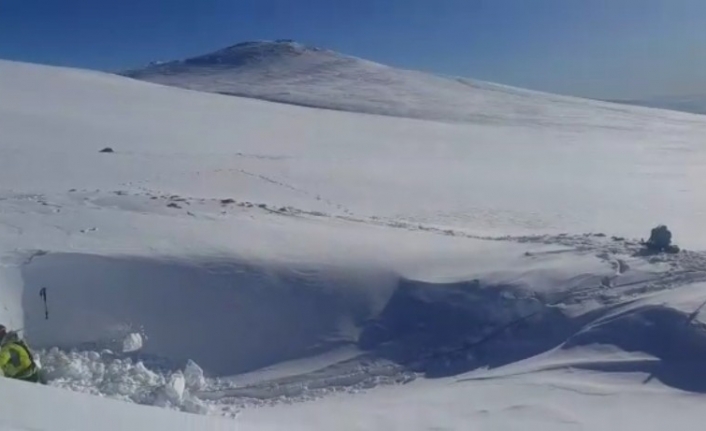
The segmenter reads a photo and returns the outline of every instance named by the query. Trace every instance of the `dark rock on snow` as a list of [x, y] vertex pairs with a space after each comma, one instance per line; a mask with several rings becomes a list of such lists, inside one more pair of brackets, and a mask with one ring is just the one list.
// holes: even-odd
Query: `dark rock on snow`
[[678, 246], [671, 244], [672, 234], [666, 226], [660, 225], [652, 230], [649, 240], [644, 244], [649, 251], [654, 252], [678, 253], [680, 250]]

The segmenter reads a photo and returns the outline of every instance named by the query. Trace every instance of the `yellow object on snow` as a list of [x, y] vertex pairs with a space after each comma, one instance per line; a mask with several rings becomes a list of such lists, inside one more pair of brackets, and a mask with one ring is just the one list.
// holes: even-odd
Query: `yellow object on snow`
[[33, 360], [28, 348], [22, 341], [17, 342], [8, 342], [0, 347], [0, 369], [4, 376], [23, 380], [32, 378], [37, 372], [37, 368]]

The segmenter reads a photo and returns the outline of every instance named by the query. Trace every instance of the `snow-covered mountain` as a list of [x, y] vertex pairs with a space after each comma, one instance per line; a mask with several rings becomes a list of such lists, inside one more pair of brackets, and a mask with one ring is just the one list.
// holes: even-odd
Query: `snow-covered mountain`
[[[156, 83], [201, 91], [255, 98], [304, 106], [347, 111], [424, 119], [487, 124], [508, 122], [531, 124], [539, 122], [560, 125], [569, 119], [576, 125], [602, 126], [609, 122], [618, 126], [627, 118], [635, 119], [639, 111], [626, 109], [619, 105], [536, 92], [489, 83], [395, 68], [323, 49], [313, 48], [291, 41], [242, 43], [210, 54], [184, 60], [154, 64], [143, 69], [124, 72], [125, 76]], [[603, 112], [599, 119], [595, 117], [595, 112]]]
[[637, 100], [618, 100], [617, 103], [623, 103], [637, 106], [641, 106], [687, 112], [706, 115], [706, 96], [702, 95], [698, 95], [696, 96], [681, 96], [659, 97]]
[[[317, 109], [179, 89], [101, 73], [0, 61], [0, 322], [23, 332], [37, 352], [50, 380], [50, 388], [2, 380], [0, 387], [0, 431], [79, 431], [147, 428], [153, 431], [212, 430], [495, 429], [660, 429], [698, 422], [703, 414], [705, 335], [706, 232], [701, 228], [706, 209], [703, 193], [706, 117], [580, 100], [490, 86], [473, 87], [484, 107], [474, 107], [469, 122], [429, 121]], [[686, 251], [679, 254], [648, 254], [639, 241], [654, 225], [667, 222]], [[357, 88], [349, 82], [359, 110], [382, 106], [365, 80]], [[438, 104], [424, 108], [431, 118], [448, 120], [450, 94], [438, 89]], [[336, 87], [322, 85], [317, 104]], [[290, 83], [290, 94], [303, 91]]]

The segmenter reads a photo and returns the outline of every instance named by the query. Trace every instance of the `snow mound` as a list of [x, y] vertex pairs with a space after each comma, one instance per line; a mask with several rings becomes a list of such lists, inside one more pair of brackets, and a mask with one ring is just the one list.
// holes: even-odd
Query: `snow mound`
[[[310, 107], [432, 120], [489, 123], [507, 122], [526, 124], [543, 124], [606, 125], [606, 120], [615, 126], [627, 115], [654, 115], [647, 111], [606, 103], [553, 95], [460, 78], [436, 75], [391, 67], [328, 50], [310, 47], [291, 41], [262, 41], [241, 43], [212, 53], [183, 60], [154, 64], [142, 69], [123, 72], [124, 76], [156, 83], [201, 91], [260, 99]], [[608, 115], [598, 121], [592, 110], [602, 111]]]

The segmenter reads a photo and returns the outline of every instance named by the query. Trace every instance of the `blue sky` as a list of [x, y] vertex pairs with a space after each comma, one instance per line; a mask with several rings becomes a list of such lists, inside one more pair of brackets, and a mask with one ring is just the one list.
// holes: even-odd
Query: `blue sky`
[[664, 95], [706, 94], [706, 0], [0, 0], [0, 58], [114, 71], [135, 67], [153, 60], [169, 60], [201, 54], [246, 40], [288, 38], [397, 66], [464, 76], [542, 90], [601, 98], [639, 98]]

